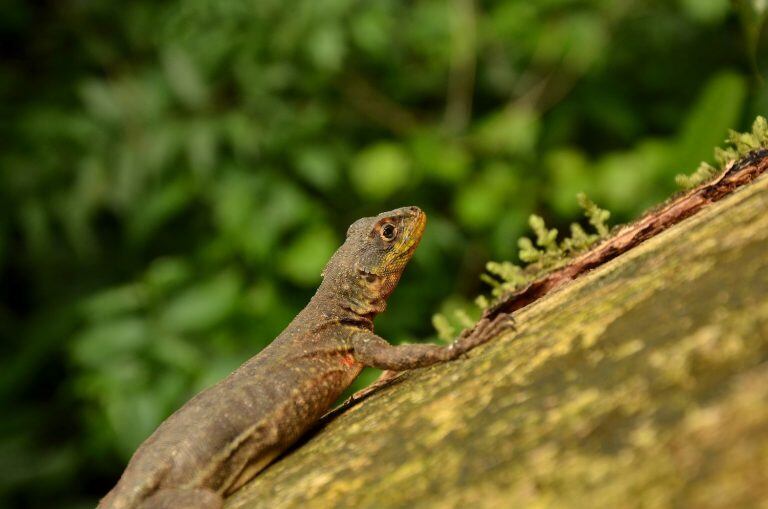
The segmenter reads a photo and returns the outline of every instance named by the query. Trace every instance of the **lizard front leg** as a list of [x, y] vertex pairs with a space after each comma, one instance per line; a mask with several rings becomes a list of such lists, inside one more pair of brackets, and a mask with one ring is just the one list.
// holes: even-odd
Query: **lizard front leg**
[[382, 338], [369, 331], [361, 331], [355, 334], [352, 338], [353, 355], [357, 361], [365, 365], [381, 369], [393, 371], [400, 371], [422, 367], [455, 359], [477, 346], [491, 339], [506, 328], [514, 327], [510, 315], [500, 315], [494, 319], [482, 321], [473, 331], [463, 334], [449, 345], [444, 346], [432, 344], [414, 344], [392, 345]]

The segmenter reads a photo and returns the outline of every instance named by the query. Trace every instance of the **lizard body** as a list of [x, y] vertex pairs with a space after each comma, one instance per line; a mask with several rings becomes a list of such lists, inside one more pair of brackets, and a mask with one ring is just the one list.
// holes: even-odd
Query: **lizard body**
[[221, 509], [224, 498], [239, 488], [290, 446], [327, 411], [366, 365], [389, 370], [404, 370], [453, 359], [487, 339], [487, 335], [462, 336], [450, 345], [415, 344], [393, 346], [373, 333], [373, 317], [385, 310], [387, 297], [392, 293], [421, 238], [426, 222], [426, 215], [416, 207], [404, 207], [372, 217], [358, 220], [348, 229], [346, 241], [334, 254], [323, 272], [323, 281], [308, 304], [273, 342], [219, 383], [195, 396], [159, 426], [134, 454], [118, 483], [99, 505], [99, 509]]

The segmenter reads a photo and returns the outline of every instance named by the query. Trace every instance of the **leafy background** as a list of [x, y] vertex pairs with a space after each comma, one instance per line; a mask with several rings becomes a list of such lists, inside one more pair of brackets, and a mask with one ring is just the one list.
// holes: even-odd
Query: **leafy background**
[[698, 0], [394, 1], [315, 0], [9, 1], [0, 17], [2, 107], [0, 166], [0, 349], [0, 394], [5, 410], [0, 425], [0, 505], [7, 507], [91, 507], [111, 486], [134, 449], [170, 411], [253, 355], [281, 330], [313, 293], [322, 267], [354, 219], [401, 205], [421, 205], [430, 217], [427, 235], [376, 330], [396, 342], [434, 339], [430, 315], [463, 304], [485, 289], [478, 278], [487, 260], [514, 259], [518, 237], [527, 233], [527, 216], [535, 211], [554, 225], [565, 225], [580, 214], [575, 196], [581, 190], [623, 222], [674, 191], [674, 174], [692, 171], [733, 128], [743, 128], [768, 105], [760, 34], [766, 7], [762, 0]]

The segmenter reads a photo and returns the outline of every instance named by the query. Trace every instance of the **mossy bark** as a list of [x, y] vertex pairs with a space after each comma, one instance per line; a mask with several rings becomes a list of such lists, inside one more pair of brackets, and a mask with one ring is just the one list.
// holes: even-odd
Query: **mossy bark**
[[227, 509], [311, 507], [635, 507], [764, 507], [768, 497], [768, 178], [763, 178], [516, 313], [518, 331], [507, 333], [470, 353], [466, 359], [414, 372], [342, 413], [301, 446], [272, 466], [228, 500]]

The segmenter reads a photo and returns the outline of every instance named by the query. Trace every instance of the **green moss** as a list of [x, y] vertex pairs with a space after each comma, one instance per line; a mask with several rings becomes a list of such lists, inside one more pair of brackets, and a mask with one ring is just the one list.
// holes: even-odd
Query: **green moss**
[[[535, 214], [530, 216], [529, 224], [535, 236], [535, 241], [528, 237], [518, 239], [518, 257], [526, 265], [517, 265], [509, 261], [487, 263], [486, 272], [479, 277], [491, 287], [491, 297], [478, 296], [474, 303], [481, 309], [485, 309], [499, 299], [552, 271], [565, 265], [576, 255], [587, 250], [600, 240], [608, 236], [610, 229], [607, 223], [611, 212], [600, 208], [583, 193], [578, 193], [577, 200], [594, 233], [587, 232], [578, 222], [570, 224], [570, 235], [558, 242], [558, 231], [547, 227], [543, 218]], [[745, 156], [756, 149], [768, 147], [768, 122], [765, 117], [758, 116], [753, 124], [751, 132], [741, 133], [731, 130], [727, 139], [725, 148], [715, 147], [716, 167], [703, 161], [692, 175], [676, 175], [676, 182], [682, 189], [692, 189], [710, 180], [721, 171], [732, 161]], [[440, 338], [450, 341], [461, 321], [456, 318], [439, 313], [433, 316], [433, 323]]]
[[[585, 193], [579, 193], [577, 196], [578, 203], [583, 210], [585, 215], [588, 219], [590, 224], [595, 228], [598, 238], [602, 238], [607, 236], [609, 232], [607, 221], [610, 217], [610, 212], [599, 207], [587, 197]], [[592, 238], [593, 242], [598, 239]]]
[[688, 190], [698, 186], [712, 179], [723, 170], [731, 162], [739, 159], [758, 149], [768, 147], [768, 122], [764, 116], [758, 116], [753, 123], [751, 132], [741, 133], [730, 129], [725, 148], [717, 147], [714, 152], [714, 157], [717, 163], [716, 167], [703, 161], [692, 175], [678, 174], [674, 180], [683, 189]]
[[[518, 240], [519, 251], [518, 256], [525, 266], [517, 265], [509, 261], [498, 262], [490, 260], [486, 265], [486, 273], [480, 275], [481, 280], [491, 287], [491, 297], [480, 295], [474, 301], [479, 308], [484, 310], [497, 300], [547, 273], [564, 265], [574, 256], [585, 251], [609, 234], [608, 220], [610, 212], [600, 208], [583, 193], [578, 193], [577, 200], [594, 232], [589, 234], [579, 223], [571, 223], [569, 236], [558, 242], [558, 230], [548, 228], [543, 218], [535, 214], [530, 216], [529, 224], [535, 236], [535, 242], [526, 236]], [[433, 316], [433, 325], [441, 339], [448, 341], [455, 337], [456, 328], [460, 326], [465, 328], [473, 326], [466, 309], [458, 309], [450, 315], [438, 313]]]
[[437, 333], [439, 338], [446, 342], [449, 341], [456, 336], [456, 329], [444, 314], [438, 313], [432, 316], [432, 324]]
[[675, 177], [675, 181], [680, 188], [684, 189], [691, 189], [703, 183], [712, 179], [719, 170], [706, 162], [701, 162], [696, 171], [692, 175], [679, 174]]

